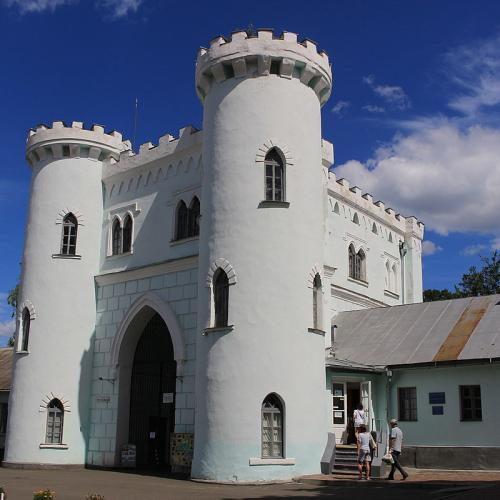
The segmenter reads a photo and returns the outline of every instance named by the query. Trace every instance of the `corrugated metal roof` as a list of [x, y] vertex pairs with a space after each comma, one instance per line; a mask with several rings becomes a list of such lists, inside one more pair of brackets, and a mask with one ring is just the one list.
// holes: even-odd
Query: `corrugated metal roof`
[[10, 391], [11, 383], [12, 372], [13, 348], [0, 348], [0, 391]]
[[500, 294], [490, 296], [459, 299], [345, 312], [339, 313], [331, 322], [337, 326], [335, 342], [335, 358], [365, 365], [380, 366], [474, 359], [486, 359], [500, 357]]

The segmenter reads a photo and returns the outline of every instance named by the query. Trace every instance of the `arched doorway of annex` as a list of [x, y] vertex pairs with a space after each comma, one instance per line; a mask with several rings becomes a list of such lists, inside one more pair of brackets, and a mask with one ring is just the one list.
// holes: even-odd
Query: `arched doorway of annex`
[[175, 314], [166, 302], [153, 292], [148, 292], [140, 297], [130, 306], [119, 327], [112, 348], [112, 365], [116, 370], [115, 376], [118, 396], [115, 464], [120, 466], [122, 446], [133, 443], [136, 447], [136, 467], [169, 467], [169, 441], [175, 425], [175, 398], [176, 378], [182, 375], [184, 357], [184, 345], [182, 331]]

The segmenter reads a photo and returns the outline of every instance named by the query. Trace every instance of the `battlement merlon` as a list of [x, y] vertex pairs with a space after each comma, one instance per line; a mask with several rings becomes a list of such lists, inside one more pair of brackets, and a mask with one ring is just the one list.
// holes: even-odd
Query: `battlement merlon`
[[259, 29], [255, 36], [244, 31], [233, 32], [230, 41], [221, 36], [212, 39], [209, 48], [200, 48], [196, 64], [196, 90], [199, 97], [202, 102], [210, 90], [212, 84], [221, 82], [229, 78], [241, 78], [249, 76], [266, 76], [275, 72], [281, 77], [287, 79], [298, 78], [304, 85], [313, 88], [322, 106], [328, 99], [332, 89], [332, 74], [328, 55], [323, 51], [318, 51], [317, 46], [314, 42], [308, 39], [298, 42], [297, 34], [289, 32], [283, 32], [280, 37], [275, 37], [271, 29]]
[[26, 148], [26, 158], [29, 164], [33, 166], [40, 161], [50, 158], [56, 159], [66, 157], [85, 157], [101, 161], [110, 157], [118, 158], [121, 152], [129, 147], [128, 141], [122, 141], [122, 134], [116, 131], [106, 133], [104, 127], [99, 125], [93, 125], [87, 130], [82, 122], [73, 121], [70, 127], [61, 121], [56, 121], [50, 126], [42, 124], [29, 131]]
[[351, 186], [348, 180], [343, 178], [337, 179], [335, 173], [331, 171], [328, 174], [328, 194], [341, 201], [359, 209], [368, 215], [376, 219], [397, 231], [401, 235], [410, 235], [420, 240], [423, 239], [425, 225], [413, 216], [406, 217], [396, 212], [390, 207], [386, 208], [385, 203], [381, 201], [375, 201], [372, 195], [368, 193], [364, 193], [358, 186]]

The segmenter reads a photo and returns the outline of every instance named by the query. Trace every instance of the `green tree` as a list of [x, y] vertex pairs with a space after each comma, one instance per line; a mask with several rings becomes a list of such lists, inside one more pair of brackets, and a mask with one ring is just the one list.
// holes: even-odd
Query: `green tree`
[[460, 282], [453, 292], [446, 289], [441, 290], [431, 289], [424, 290], [423, 295], [425, 302], [440, 300], [447, 300], [455, 298], [480, 296], [500, 293], [500, 252], [495, 250], [491, 256], [484, 257], [480, 257], [482, 265], [479, 270], [476, 266], [471, 266], [467, 272], [463, 274]]
[[456, 292], [452, 292], [447, 289], [437, 290], [439, 289], [428, 289], [423, 291], [423, 301], [426, 302], [455, 299], [454, 298], [459, 298], [459, 294]]
[[500, 252], [495, 250], [491, 256], [487, 257], [481, 257], [482, 267], [478, 270], [475, 266], [471, 266], [468, 272], [464, 274], [456, 290], [462, 297], [497, 294], [500, 293]]
[[[17, 284], [13, 289], [9, 291], [9, 293], [7, 297], [7, 302], [13, 309], [11, 316], [13, 319], [16, 315], [18, 301], [19, 289], [19, 284]], [[14, 345], [15, 340], [14, 335], [14, 331], [13, 334], [9, 339], [8, 342], [8, 346], [13, 347]]]

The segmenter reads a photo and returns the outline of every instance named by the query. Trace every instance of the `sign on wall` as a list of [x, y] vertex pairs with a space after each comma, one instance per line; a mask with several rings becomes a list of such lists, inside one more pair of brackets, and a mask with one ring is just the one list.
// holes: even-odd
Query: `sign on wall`
[[429, 395], [429, 404], [434, 404], [439, 405], [444, 404], [446, 403], [445, 398], [445, 393], [443, 392], [430, 392]]
[[190, 467], [192, 462], [194, 445], [194, 434], [190, 433], [171, 433], [171, 465], [178, 466], [185, 466]]

